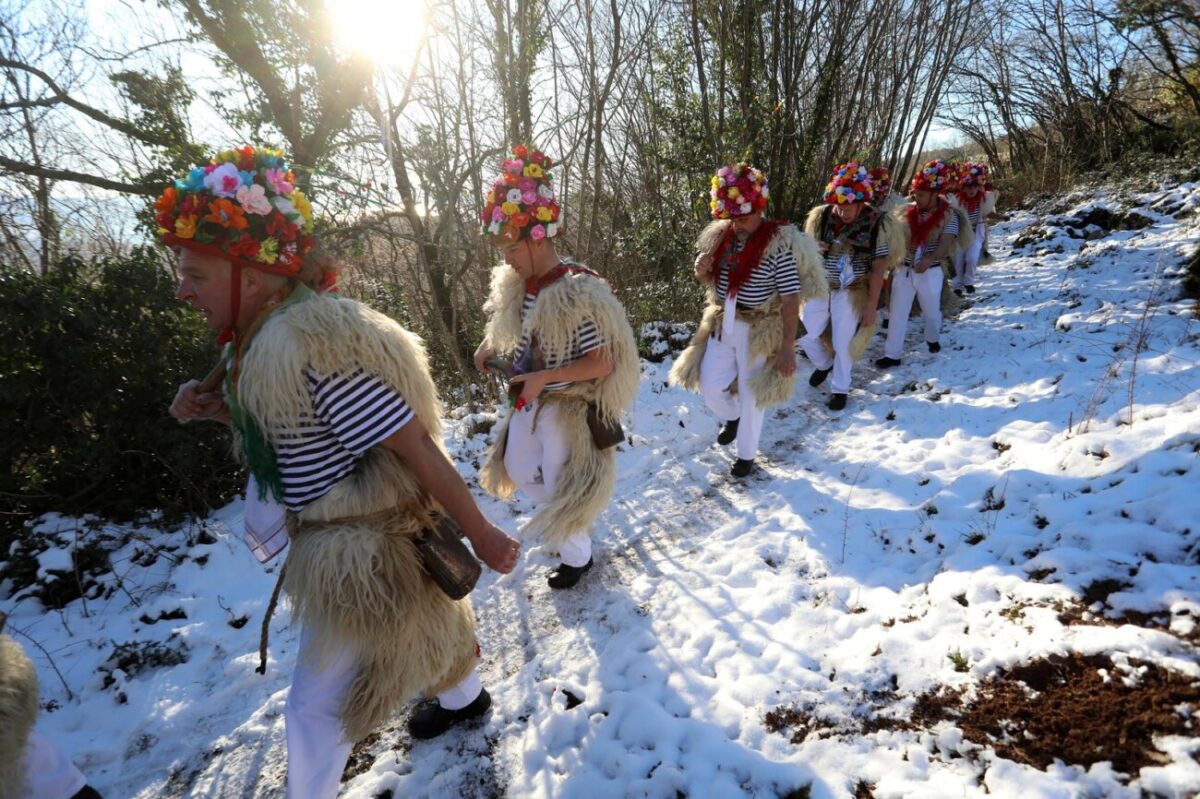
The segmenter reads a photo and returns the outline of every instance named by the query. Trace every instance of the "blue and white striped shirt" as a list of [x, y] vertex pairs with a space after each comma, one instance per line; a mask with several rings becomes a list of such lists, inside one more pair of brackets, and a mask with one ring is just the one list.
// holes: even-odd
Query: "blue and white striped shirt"
[[[754, 308], [766, 303], [776, 291], [782, 296], [800, 293], [801, 288], [795, 259], [790, 250], [786, 249], [781, 252], [769, 255], [765, 254], [753, 270], [750, 276], [740, 288], [736, 297], [738, 305], [748, 308]], [[733, 244], [722, 263], [715, 265], [717, 294], [722, 304], [726, 300], [728, 292], [729, 274], [725, 261], [745, 248], [745, 241], [735, 238]]]
[[[934, 254], [940, 245], [942, 235], [956, 236], [959, 231], [958, 214], [952, 208], [947, 211], [948, 218], [942, 231], [931, 231], [924, 246], [923, 257]], [[915, 245], [910, 241], [904, 265], [910, 267], [914, 265]], [[921, 217], [926, 217], [927, 213], [921, 213]]]
[[[593, 320], [585, 320], [575, 333], [570, 357], [554, 362], [547, 362], [538, 368], [546, 370], [560, 368], [573, 363], [589, 353], [604, 346], [606, 342], [601, 336]], [[514, 365], [529, 360], [530, 343], [529, 336], [526, 332], [522, 337], [514, 356]], [[521, 316], [523, 322], [535, 304], [537, 299], [536, 294], [527, 292], [522, 305]], [[547, 384], [542, 392], [560, 391], [573, 381], [560, 381]], [[529, 370], [534, 370], [530, 364], [525, 364]]]
[[[849, 255], [855, 282], [870, 272], [873, 261], [880, 258], [886, 258], [890, 253], [890, 246], [881, 236], [877, 241], [873, 256], [870, 252], [853, 249], [845, 253]], [[827, 252], [824, 257], [824, 268], [827, 280], [831, 286], [840, 286], [841, 264], [841, 256]]]
[[292, 511], [299, 511], [328, 492], [352, 471], [366, 452], [399, 430], [413, 418], [413, 412], [401, 395], [385, 382], [359, 368], [349, 374], [321, 375], [309, 369], [305, 374], [315, 418], [304, 420], [298, 428], [274, 432], [274, 447], [284, 489], [283, 504]]

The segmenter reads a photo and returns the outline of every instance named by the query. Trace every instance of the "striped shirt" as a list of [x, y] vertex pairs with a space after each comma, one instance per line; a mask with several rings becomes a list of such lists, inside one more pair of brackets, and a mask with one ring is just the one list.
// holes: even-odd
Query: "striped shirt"
[[[754, 308], [766, 303], [776, 291], [782, 296], [798, 294], [801, 288], [795, 259], [789, 248], [774, 254], [764, 254], [736, 295], [738, 305], [747, 308]], [[733, 244], [723, 261], [716, 268], [716, 292], [722, 304], [727, 298], [730, 271], [725, 267], [729, 257], [745, 248], [745, 241], [735, 238]]]
[[[585, 320], [576, 331], [573, 338], [572, 351], [568, 358], [555, 362], [547, 362], [535, 368], [532, 362], [537, 355], [536, 348], [531, 352], [529, 333], [524, 333], [514, 355], [513, 363], [520, 366], [521, 371], [535, 371], [561, 368], [575, 362], [589, 353], [604, 346], [606, 342], [601, 336], [593, 320]], [[522, 306], [521, 317], [523, 323], [536, 303], [537, 294], [526, 292]], [[572, 381], [561, 381], [546, 384], [542, 392], [559, 391], [570, 385]]]
[[[849, 256], [851, 266], [853, 270], [853, 279], [845, 284], [847, 286], [866, 275], [870, 270], [874, 260], [887, 257], [890, 253], [890, 246], [881, 238], [877, 241], [873, 256], [870, 252], [853, 249], [843, 253]], [[841, 285], [841, 255], [834, 255], [827, 252], [824, 258], [824, 268], [827, 279], [831, 286], [846, 287]]]
[[[958, 216], [951, 207], [947, 212], [948, 218], [942, 231], [931, 231], [923, 249], [923, 257], [934, 254], [939, 247], [942, 234], [953, 236], [959, 232], [959, 225]], [[910, 242], [904, 265], [910, 267], [914, 265], [915, 246]], [[920, 217], [927, 217], [926, 213], [921, 213]]]
[[295, 429], [273, 432], [275, 451], [284, 489], [283, 504], [292, 511], [298, 511], [327, 493], [352, 471], [365, 453], [400, 429], [413, 418], [413, 412], [401, 395], [383, 381], [360, 368], [346, 375], [336, 373], [324, 376], [308, 369], [305, 374], [314, 415]]

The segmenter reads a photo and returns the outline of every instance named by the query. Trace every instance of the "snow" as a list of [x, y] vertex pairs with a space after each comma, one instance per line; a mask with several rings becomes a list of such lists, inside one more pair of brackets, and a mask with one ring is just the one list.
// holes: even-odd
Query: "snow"
[[[850, 797], [861, 779], [880, 797], [1137, 797], [1144, 791], [1181, 798], [1200, 792], [1196, 739], [1164, 735], [1162, 764], [1125, 777], [1103, 763], [1087, 769], [1059, 763], [1044, 771], [1004, 760], [945, 721], [930, 729], [811, 735], [797, 744], [763, 726], [766, 712], [788, 706], [843, 727], [876, 712], [871, 692], [896, 692], [888, 716], [906, 718], [917, 695], [940, 686], [970, 689], [999, 669], [1053, 653], [1108, 653], [1117, 662], [1148, 661], [1200, 678], [1193, 635], [1199, 615], [1200, 331], [1190, 303], [1177, 299], [1176, 265], [1200, 240], [1196, 219], [1166, 215], [1200, 207], [1200, 184], [1188, 183], [1140, 193], [1091, 192], [1058, 216], [1021, 211], [991, 231], [995, 263], [980, 268], [979, 291], [944, 329], [942, 353], [927, 354], [912, 331], [902, 367], [881, 373], [872, 366], [882, 341], [857, 365], [849, 407], [834, 414], [802, 378], [792, 402], [768, 415], [758, 473], [743, 484], [729, 479], [730, 454], [713, 444], [718, 426], [697, 396], [664, 386], [671, 361], [647, 362], [628, 442], [620, 447], [617, 496], [599, 522], [597, 567], [575, 591], [552, 594], [543, 578], [552, 561], [534, 549], [509, 577], [486, 573], [475, 593], [484, 680], [496, 703], [486, 722], [430, 742], [411, 743], [399, 717], [367, 748], [341, 796], [470, 797], [776, 797], [811, 783], [813, 798]], [[282, 607], [272, 623], [268, 673], [256, 674], [259, 627], [279, 565], [258, 566], [241, 544], [239, 502], [194, 527], [165, 534], [146, 529], [114, 558], [113, 590], [51, 614], [27, 594], [14, 598], [10, 622], [38, 665], [45, 708], [38, 727], [63, 747], [106, 797], [282, 796], [285, 770], [282, 709], [299, 639]], [[449, 421], [445, 442], [473, 487], [493, 414], [459, 414]], [[1155, 224], [1090, 241], [1067, 223], [1094, 208], [1140, 212]], [[110, 660], [116, 643], [154, 641], [186, 656], [186, 662], [127, 673]], [[41, 523], [59, 545], [39, 556], [40, 576], [71, 571], [77, 525], [56, 516]], [[1117, 580], [1117, 587], [1080, 622], [1064, 624], [1059, 614], [1097, 580]], [[492, 520], [515, 531], [533, 506], [480, 499]], [[687, 338], [685, 329], [667, 324], [649, 336], [649, 354], [661, 356]], [[1050, 237], [1010, 253], [1011, 242], [1036, 222]], [[1160, 628], [1112, 621], [1125, 610], [1162, 616]], [[185, 540], [198, 542], [146, 564], [148, 551]], [[1121, 668], [1110, 679], [1135, 679]]]

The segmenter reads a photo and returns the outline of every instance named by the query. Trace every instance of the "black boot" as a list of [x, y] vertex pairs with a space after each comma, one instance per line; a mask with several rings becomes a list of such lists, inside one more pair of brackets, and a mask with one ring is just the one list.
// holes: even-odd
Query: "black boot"
[[839, 411], [845, 408], [847, 403], [847, 394], [843, 393], [835, 393], [831, 395], [828, 405], [829, 409]]
[[939, 353], [941, 349], [939, 342], [927, 342], [927, 346], [930, 353]]
[[102, 799], [101, 795], [90, 785], [86, 785], [73, 795], [70, 799]]
[[442, 734], [454, 725], [481, 716], [491, 707], [491, 698], [486, 689], [482, 689], [478, 697], [467, 706], [458, 710], [445, 710], [436, 699], [424, 701], [415, 708], [408, 721], [408, 730], [414, 739], [430, 739]]
[[810, 377], [808, 382], [811, 387], [818, 387], [823, 383], [831, 372], [832, 367], [825, 369], [818, 369], [814, 370]]
[[973, 285], [969, 285], [965, 287], [968, 294], [972, 294], [976, 293], [976, 287]]
[[731, 476], [739, 478], [746, 477], [752, 471], [754, 463], [752, 459], [742, 459], [740, 458], [736, 460], [731, 469]]
[[555, 589], [564, 589], [574, 587], [585, 573], [593, 567], [593, 559], [589, 558], [588, 563], [581, 567], [570, 566], [564, 563], [559, 565], [550, 575], [548, 579], [548, 585]]
[[875, 365], [879, 368], [892, 368], [901, 364], [901, 360], [888, 357], [883, 357], [875, 360]]
[[737, 435], [740, 419], [735, 419], [726, 422], [723, 428], [717, 438], [717, 443], [721, 445], [725, 445], [734, 441]]

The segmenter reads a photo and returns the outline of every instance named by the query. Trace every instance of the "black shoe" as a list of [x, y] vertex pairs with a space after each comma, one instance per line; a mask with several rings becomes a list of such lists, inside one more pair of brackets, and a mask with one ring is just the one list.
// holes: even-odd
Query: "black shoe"
[[740, 478], [745, 477], [752, 471], [754, 463], [752, 459], [742, 459], [740, 458], [736, 460], [731, 469], [731, 476]]
[[888, 357], [883, 357], [875, 360], [875, 365], [879, 368], [890, 368], [901, 365], [901, 360]]
[[588, 563], [581, 567], [570, 566], [564, 563], [560, 564], [550, 575], [548, 579], [548, 585], [555, 589], [564, 589], [574, 587], [585, 573], [593, 567], [593, 559], [589, 558]]
[[953, 288], [953, 293], [960, 298], [963, 297], [963, 290], [959, 288], [955, 288], [954, 290]]
[[927, 342], [927, 346], [930, 353], [939, 353], [941, 349], [939, 342]]
[[411, 736], [416, 739], [430, 739], [438, 736], [445, 732], [453, 725], [481, 716], [491, 707], [492, 700], [486, 689], [482, 689], [478, 697], [468, 705], [458, 710], [445, 710], [436, 699], [423, 701], [414, 710], [408, 719], [408, 729]]
[[880, 327], [885, 330], [888, 329], [889, 323], [889, 319], [885, 318], [880, 322]]
[[968, 294], [972, 294], [976, 293], [976, 289], [974, 285], [969, 285], [965, 287], [966, 291]]
[[73, 795], [70, 799], [102, 799], [102, 796], [94, 788], [89, 785], [86, 785]]
[[828, 406], [830, 410], [840, 411], [846, 407], [847, 401], [847, 394], [843, 393], [835, 393], [832, 394], [828, 403]]
[[811, 375], [808, 382], [811, 387], [818, 387], [823, 383], [831, 372], [832, 367], [825, 369], [815, 369]]
[[721, 445], [725, 445], [734, 441], [737, 435], [740, 419], [735, 419], [726, 422], [723, 428], [717, 438], [717, 443]]

